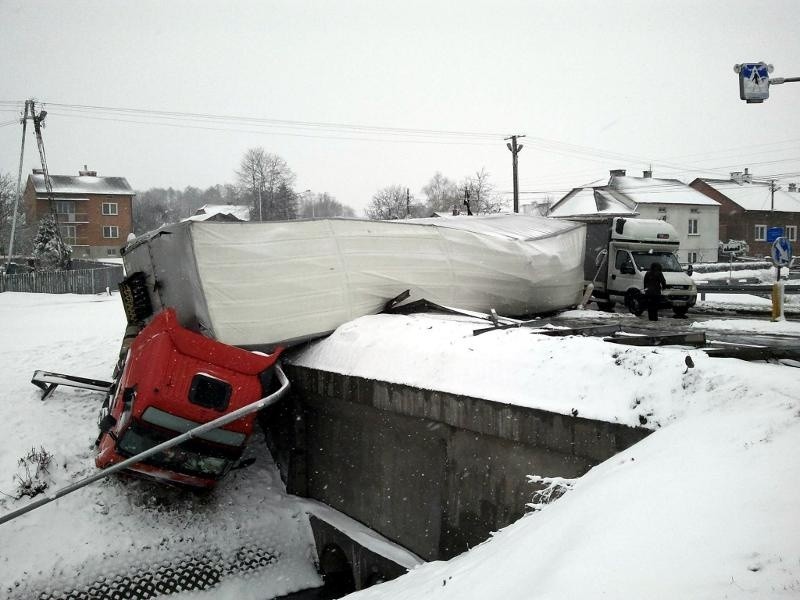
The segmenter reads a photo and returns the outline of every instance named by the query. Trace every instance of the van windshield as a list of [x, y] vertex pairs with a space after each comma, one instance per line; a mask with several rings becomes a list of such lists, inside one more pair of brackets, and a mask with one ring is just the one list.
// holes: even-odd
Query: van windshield
[[674, 253], [670, 252], [638, 252], [634, 251], [632, 254], [637, 267], [641, 271], [648, 271], [652, 263], [657, 263], [661, 264], [663, 272], [681, 272], [682, 268]]

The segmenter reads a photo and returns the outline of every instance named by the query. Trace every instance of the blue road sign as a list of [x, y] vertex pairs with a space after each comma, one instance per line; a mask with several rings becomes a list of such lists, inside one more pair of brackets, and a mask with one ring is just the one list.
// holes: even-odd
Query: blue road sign
[[766, 236], [766, 241], [770, 243], [774, 242], [776, 240], [784, 235], [784, 231], [783, 227], [771, 227], [767, 229]]
[[769, 66], [763, 62], [757, 63], [745, 63], [737, 65], [738, 69], [740, 85], [740, 98], [750, 103], [757, 103], [762, 102], [769, 97]]
[[789, 265], [792, 257], [792, 246], [788, 239], [783, 237], [778, 237], [773, 244], [771, 254], [772, 260], [775, 266], [780, 267], [785, 267]]

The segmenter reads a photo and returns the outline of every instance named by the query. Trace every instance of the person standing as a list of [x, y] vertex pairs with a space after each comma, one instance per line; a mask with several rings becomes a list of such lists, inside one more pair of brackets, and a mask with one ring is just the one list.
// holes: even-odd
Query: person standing
[[666, 282], [662, 272], [662, 268], [661, 264], [657, 262], [653, 262], [644, 276], [645, 300], [648, 313], [648, 317], [650, 321], [658, 321], [658, 311], [662, 298], [662, 290], [666, 288]]

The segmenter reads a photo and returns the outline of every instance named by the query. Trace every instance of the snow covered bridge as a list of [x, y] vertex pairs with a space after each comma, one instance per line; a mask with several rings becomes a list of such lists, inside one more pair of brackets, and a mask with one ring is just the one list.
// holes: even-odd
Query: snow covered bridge
[[[447, 334], [475, 325], [426, 315], [400, 316], [383, 315], [356, 321], [348, 336], [347, 327], [295, 357], [286, 370], [293, 384], [293, 396], [263, 416], [274, 442], [273, 452], [291, 493], [317, 499], [361, 522], [427, 560], [448, 559], [487, 539], [491, 533], [519, 519], [538, 488], [529, 482], [528, 475], [573, 478], [647, 436], [650, 430], [580, 415], [586, 401], [568, 392], [561, 401], [574, 403], [561, 412], [509, 403], [519, 396], [518, 383], [529, 386], [525, 395], [547, 407], [548, 388], [531, 385], [529, 375], [511, 377], [493, 361], [462, 365], [418, 352], [416, 368], [397, 347], [405, 338], [392, 328], [400, 327], [419, 342], [420, 330], [434, 329], [427, 337], [447, 341]], [[342, 362], [355, 356], [364, 370], [364, 356], [372, 356], [375, 376], [360, 376]], [[384, 335], [383, 349], [364, 352], [355, 335], [364, 343], [370, 335]], [[425, 377], [425, 372], [438, 373], [440, 381], [426, 385], [414, 384], [413, 377]], [[481, 336], [485, 345], [501, 344], [510, 336]], [[494, 386], [493, 394], [475, 383], [476, 377]], [[449, 360], [459, 357], [459, 348], [450, 348]], [[473, 389], [471, 394], [446, 391], [452, 389]], [[608, 390], [597, 390], [597, 400], [607, 395]], [[463, 343], [479, 343], [471, 335]], [[412, 384], [393, 383], [407, 378]], [[344, 338], [351, 351], [345, 351]]]

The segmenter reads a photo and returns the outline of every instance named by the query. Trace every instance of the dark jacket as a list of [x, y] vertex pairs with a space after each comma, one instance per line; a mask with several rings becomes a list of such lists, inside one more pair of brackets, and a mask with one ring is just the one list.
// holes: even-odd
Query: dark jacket
[[645, 293], [648, 295], [660, 295], [662, 290], [666, 288], [666, 282], [662, 272], [652, 268], [646, 272], [644, 276], [644, 283]]

